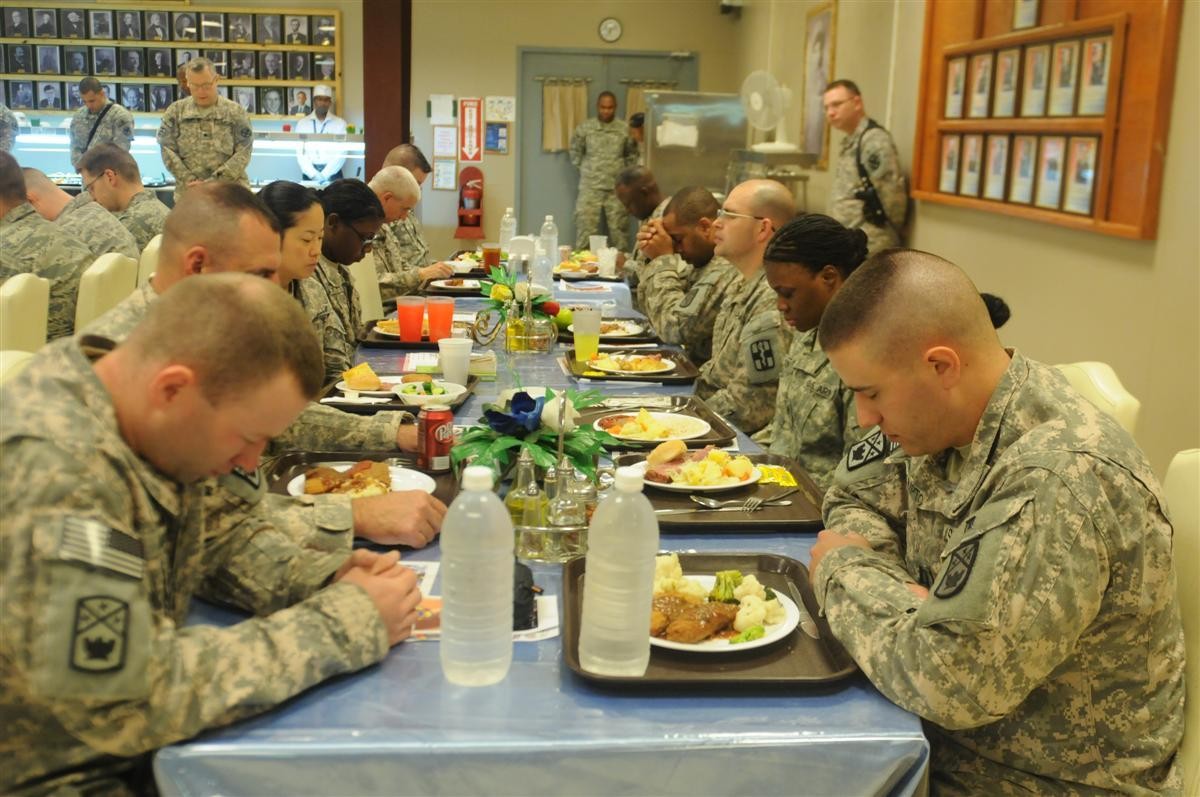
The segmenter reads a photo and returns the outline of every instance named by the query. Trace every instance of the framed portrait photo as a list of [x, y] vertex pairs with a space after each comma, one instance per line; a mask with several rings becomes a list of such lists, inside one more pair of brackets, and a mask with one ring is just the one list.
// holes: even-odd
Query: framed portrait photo
[[67, 110], [76, 110], [83, 107], [83, 103], [77, 82], [71, 81], [65, 82], [66, 96], [66, 104]]
[[256, 41], [261, 44], [282, 44], [282, 17], [277, 14], [256, 14]]
[[36, 85], [37, 104], [39, 109], [52, 110], [60, 110], [64, 109], [62, 82], [38, 82]]
[[229, 59], [227, 51], [206, 49], [202, 52], [204, 56], [213, 62], [214, 70], [218, 76], [223, 78], [229, 76]]
[[77, 76], [88, 75], [88, 47], [80, 45], [68, 45], [63, 47], [63, 58], [64, 74]]
[[256, 89], [252, 87], [241, 86], [232, 87], [232, 94], [231, 99], [236, 102], [249, 114], [258, 114]]
[[134, 11], [118, 11], [117, 30], [117, 39], [127, 41], [138, 41], [142, 40], [142, 22], [140, 12]]
[[35, 109], [35, 101], [32, 81], [24, 80], [10, 80], [7, 85], [8, 91], [8, 106], [15, 110]]
[[120, 104], [124, 106], [127, 110], [135, 112], [144, 112], [146, 109], [145, 90], [145, 86], [141, 84], [126, 83], [121, 85]]
[[252, 51], [238, 50], [230, 51], [230, 77], [238, 79], [256, 79], [257, 73], [255, 55]]
[[117, 73], [117, 56], [115, 47], [108, 46], [92, 47], [92, 71], [94, 75], [109, 76], [115, 76]]
[[1037, 117], [1045, 115], [1050, 54], [1050, 45], [1039, 45], [1025, 48], [1022, 86], [1021, 117]]
[[148, 48], [146, 52], [147, 58], [146, 74], [158, 77], [171, 77], [175, 75], [176, 68], [173, 63], [172, 52], [169, 48]]
[[312, 16], [312, 43], [321, 46], [333, 46], [336, 40], [336, 27], [335, 18], [331, 16]]
[[941, 148], [939, 190], [944, 193], [955, 194], [958, 189], [959, 166], [961, 141], [959, 135], [947, 135], [942, 137]]
[[287, 78], [290, 80], [309, 80], [311, 77], [309, 63], [309, 54], [301, 52], [288, 52]]
[[83, 10], [71, 8], [73, 9], [64, 9], [60, 11], [60, 34], [61, 38], [83, 39], [87, 37], [85, 16]]
[[283, 54], [277, 51], [259, 52], [259, 79], [280, 80], [284, 79], [283, 64]]
[[55, 9], [45, 8], [36, 8], [32, 9], [34, 29], [33, 36], [40, 38], [58, 38], [58, 26], [57, 13]]
[[199, 14], [200, 20], [200, 29], [201, 41], [208, 42], [225, 42], [225, 14], [217, 12], [204, 12]]
[[245, 13], [228, 13], [227, 18], [227, 41], [238, 43], [253, 42], [253, 18], [251, 14]]
[[37, 70], [38, 74], [57, 75], [62, 74], [61, 54], [58, 46], [54, 45], [36, 45], [37, 63]]
[[145, 75], [145, 65], [143, 59], [143, 52], [141, 48], [128, 48], [124, 47], [119, 50], [120, 64], [120, 74], [124, 77], [140, 77]]
[[1036, 26], [1038, 21], [1038, 14], [1039, 0], [1014, 0], [1013, 9], [1013, 18], [1012, 25], [1013, 31]]
[[1110, 64], [1112, 49], [1112, 36], [1103, 36], [1087, 39], [1083, 43], [1083, 59], [1079, 95], [1079, 103], [1078, 114], [1083, 115], [1103, 115], [1105, 111], [1109, 85]]
[[1017, 92], [1021, 50], [1017, 48], [998, 51], [996, 62], [996, 78], [992, 106], [992, 116], [999, 118], [1014, 117]]
[[825, 116], [823, 95], [826, 87], [833, 78], [836, 34], [836, 3], [829, 2], [813, 6], [807, 10], [804, 43], [805, 87], [803, 112], [801, 150], [818, 155], [817, 168], [824, 169], [828, 168], [829, 152], [829, 132]]
[[[24, 8], [3, 8], [3, 29], [5, 37], [20, 38], [28, 38], [31, 34], [31, 28], [29, 10]], [[32, 96], [32, 88], [29, 92]], [[12, 85], [10, 81], [10, 90]]]
[[335, 58], [332, 53], [322, 53], [317, 55], [313, 67], [313, 79], [318, 81], [329, 82], [336, 80], [336, 71]]
[[963, 114], [967, 60], [965, 57], [951, 59], [947, 62], [946, 95], [944, 110], [944, 117], [948, 119], [962, 118]]
[[1008, 170], [1008, 158], [1009, 140], [1007, 135], [988, 135], [986, 143], [983, 196], [988, 199], [1001, 201], [1005, 198], [1006, 181]]
[[1070, 137], [1068, 145], [1066, 187], [1062, 210], [1091, 216], [1092, 211], [1095, 183], [1095, 173], [1099, 139], [1090, 136]]
[[286, 107], [284, 103], [284, 89], [280, 88], [260, 88], [259, 109], [259, 113], [266, 115], [284, 115], [286, 111]]
[[87, 15], [91, 39], [108, 39], [110, 40], [114, 38], [113, 18], [113, 11], [96, 11], [88, 10]]
[[145, 39], [152, 41], [166, 41], [170, 39], [170, 32], [167, 12], [163, 11], [149, 11], [145, 13]]
[[1048, 116], [1070, 116], [1074, 113], [1075, 97], [1077, 84], [1080, 41], [1054, 42], [1049, 95]]
[[198, 56], [200, 51], [191, 49], [175, 49], [175, 57], [176, 67], [185, 65]]
[[148, 110], [155, 112], [160, 112], [165, 110], [171, 105], [174, 100], [174, 93], [175, 87], [167, 85], [153, 85], [149, 87], [148, 106]]
[[199, 41], [199, 28], [195, 12], [172, 12], [172, 32], [174, 41]]
[[989, 52], [972, 55], [970, 61], [970, 100], [968, 114], [969, 118], [986, 118], [988, 114], [991, 89], [994, 54]]
[[308, 30], [309, 20], [307, 16], [293, 15], [285, 15], [283, 19], [284, 43], [289, 44], [305, 45], [309, 43], [309, 35]]
[[1010, 202], [1028, 204], [1032, 202], [1033, 190], [1038, 142], [1037, 137], [1032, 135], [1018, 135], [1013, 138], [1012, 147], [1012, 178], [1010, 182], [1008, 197]]
[[32, 46], [24, 44], [8, 44], [7, 51], [8, 71], [19, 74], [27, 74], [34, 72], [34, 59]]
[[1041, 146], [1038, 164], [1035, 200], [1034, 204], [1041, 208], [1058, 209], [1061, 200], [1065, 149], [1065, 138], [1061, 136], [1047, 136], [1041, 138]]
[[300, 87], [288, 89], [288, 114], [293, 115], [307, 115], [312, 112], [312, 87]]
[[959, 194], [966, 196], [979, 196], [982, 169], [983, 147], [983, 136], [979, 134], [969, 134], [963, 136], [962, 149], [962, 172], [959, 187]]

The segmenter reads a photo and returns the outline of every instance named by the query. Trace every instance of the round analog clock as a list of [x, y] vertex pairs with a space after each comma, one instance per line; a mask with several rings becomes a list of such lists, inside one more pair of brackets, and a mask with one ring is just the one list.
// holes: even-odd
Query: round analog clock
[[619, 20], [613, 17], [603, 19], [599, 26], [599, 35], [602, 40], [609, 43], [615, 42], [622, 36], [622, 26]]

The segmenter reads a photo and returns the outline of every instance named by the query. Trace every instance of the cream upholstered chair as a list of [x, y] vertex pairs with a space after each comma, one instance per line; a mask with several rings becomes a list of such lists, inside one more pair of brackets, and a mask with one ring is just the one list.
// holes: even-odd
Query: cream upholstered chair
[[361, 319], [364, 323], [383, 318], [384, 314], [377, 273], [373, 254], [368, 252], [361, 260], [351, 266], [350, 271], [355, 287], [359, 295], [361, 311]]
[[1186, 642], [1186, 677], [1185, 732], [1180, 758], [1184, 779], [1183, 795], [1200, 795], [1200, 448], [1180, 451], [1170, 463], [1163, 485], [1174, 530], [1174, 559], [1179, 600]]
[[13, 276], [0, 287], [0, 350], [16, 350], [34, 352], [46, 343], [48, 316], [49, 281], [35, 275], [26, 273]]
[[1061, 364], [1056, 366], [1066, 377], [1071, 385], [1100, 409], [1113, 416], [1124, 429], [1133, 435], [1135, 431], [1141, 402], [1126, 390], [1111, 367], [1103, 362], [1084, 361], [1075, 363]]
[[0, 350], [0, 383], [1, 383], [18, 374], [33, 356], [32, 352], [16, 350]]
[[163, 236], [160, 232], [151, 239], [141, 253], [138, 266], [137, 283], [139, 287], [146, 284], [157, 268], [158, 258]]
[[118, 253], [108, 253], [100, 257], [86, 269], [80, 280], [75, 317], [75, 328], [79, 330], [127, 297], [136, 288], [138, 265], [134, 259]]

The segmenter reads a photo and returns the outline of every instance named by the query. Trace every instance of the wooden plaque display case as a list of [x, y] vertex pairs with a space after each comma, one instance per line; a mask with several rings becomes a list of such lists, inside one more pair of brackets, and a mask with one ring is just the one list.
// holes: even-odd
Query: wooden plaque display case
[[0, 8], [0, 96], [9, 108], [47, 115], [74, 113], [81, 105], [76, 84], [83, 76], [94, 75], [108, 88], [109, 98], [137, 113], [159, 113], [177, 97], [176, 68], [192, 56], [209, 56], [217, 67], [222, 95], [241, 103], [254, 118], [287, 120], [311, 112], [314, 86], [324, 83], [333, 89], [335, 114], [342, 105], [342, 47], [344, 35], [339, 9], [255, 6], [214, 6], [164, 2], [157, 4], [5, 1]]
[[1155, 238], [1182, 8], [1180, 0], [928, 0], [913, 175], [913, 196], [921, 200], [985, 210], [1128, 238]]

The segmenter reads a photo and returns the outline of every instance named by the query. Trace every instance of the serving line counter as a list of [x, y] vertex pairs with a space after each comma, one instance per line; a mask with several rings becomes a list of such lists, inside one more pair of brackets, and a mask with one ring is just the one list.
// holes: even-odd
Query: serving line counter
[[[164, 795], [262, 794], [521, 795], [729, 794], [908, 795], [925, 793], [929, 751], [918, 718], [889, 703], [860, 673], [825, 685], [791, 684], [749, 689], [735, 681], [692, 687], [637, 689], [600, 686], [575, 674], [564, 664], [561, 636], [515, 644], [513, 665], [506, 679], [494, 687], [474, 689], [450, 685], [441, 675], [437, 642], [411, 640], [393, 649], [381, 664], [317, 687], [264, 715], [160, 751], [154, 761], [158, 784]], [[663, 550], [770, 553], [808, 562], [812, 534], [739, 531], [735, 522], [718, 532], [661, 535]], [[511, 358], [523, 386], [577, 387], [554, 361], [565, 349], [559, 345], [553, 355], [521, 355]], [[503, 354], [499, 381], [483, 384], [455, 420], [471, 424], [507, 384]], [[536, 582], [564, 608], [561, 565], [532, 564]], [[690, 393], [691, 386], [590, 385], [614, 395], [633, 392], [660, 395]], [[197, 603], [191, 622], [225, 624], [238, 621], [236, 613]], [[395, 359], [395, 352], [362, 349], [359, 356], [382, 373]], [[588, 302], [615, 297], [623, 313], [628, 311], [628, 290], [616, 285], [612, 295], [588, 296]], [[411, 561], [437, 561], [437, 543], [403, 555]], [[758, 448], [739, 432], [743, 451]], [[464, 312], [479, 303], [464, 299], [457, 307]]]

